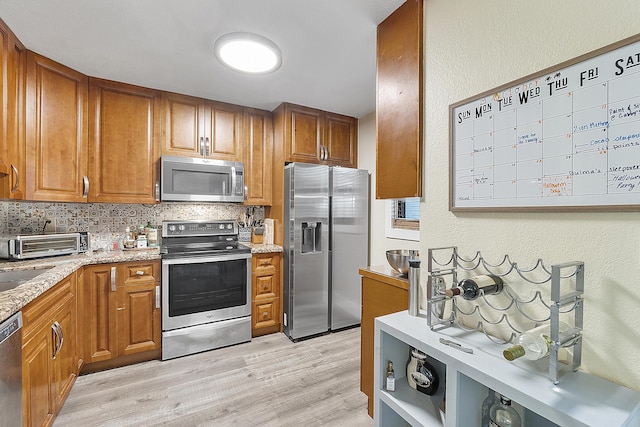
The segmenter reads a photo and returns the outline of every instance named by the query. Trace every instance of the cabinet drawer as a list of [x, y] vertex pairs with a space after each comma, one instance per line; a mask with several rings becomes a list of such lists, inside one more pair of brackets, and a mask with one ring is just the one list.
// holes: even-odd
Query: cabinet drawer
[[153, 262], [131, 263], [127, 263], [120, 266], [119, 276], [117, 279], [117, 283], [124, 283], [125, 285], [129, 285], [159, 281], [160, 280], [159, 273], [159, 261], [151, 261]]
[[75, 273], [72, 273], [53, 287], [37, 298], [22, 309], [23, 323], [23, 339], [27, 338], [37, 321], [45, 317], [51, 317], [53, 311], [66, 303], [70, 300], [74, 298], [76, 292], [75, 285], [75, 280], [71, 280], [75, 277]]
[[279, 303], [278, 299], [271, 300], [253, 303], [253, 328], [257, 329], [276, 326], [280, 323], [279, 312]]
[[278, 281], [275, 275], [268, 276], [263, 276], [255, 277], [254, 286], [254, 299], [274, 298], [279, 295], [279, 290]]
[[275, 274], [275, 270], [279, 270], [280, 258], [280, 253], [265, 253], [263, 254], [253, 254], [252, 270], [257, 276], [264, 275], [270, 275]]

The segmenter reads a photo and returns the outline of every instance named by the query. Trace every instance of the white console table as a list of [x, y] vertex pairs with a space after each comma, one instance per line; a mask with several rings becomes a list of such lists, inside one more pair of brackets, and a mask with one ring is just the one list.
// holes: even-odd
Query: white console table
[[[481, 406], [490, 388], [509, 397], [523, 417], [523, 425], [528, 427], [549, 426], [574, 427], [580, 426], [609, 427], [640, 427], [640, 393], [593, 375], [580, 371], [566, 374], [556, 386], [548, 377], [548, 360], [534, 362], [522, 360], [508, 362], [501, 356], [506, 345], [496, 345], [479, 332], [468, 332], [456, 327], [433, 331], [427, 326], [426, 311], [419, 317], [409, 316], [406, 311], [375, 318], [374, 387], [375, 391], [374, 420], [375, 426], [443, 426], [438, 407], [446, 395], [446, 427], [481, 427]], [[406, 366], [411, 346], [427, 354], [440, 376], [439, 391], [433, 396], [428, 396], [410, 388], [406, 380]], [[393, 361], [396, 378], [396, 392], [386, 392], [383, 387], [387, 360]], [[440, 338], [449, 339], [472, 349], [472, 355], [438, 342]]]

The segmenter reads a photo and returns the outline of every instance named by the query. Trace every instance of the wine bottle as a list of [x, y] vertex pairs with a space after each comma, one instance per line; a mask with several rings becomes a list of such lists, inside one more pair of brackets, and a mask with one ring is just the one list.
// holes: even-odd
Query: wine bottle
[[[522, 357], [529, 360], [537, 360], [543, 358], [548, 357], [550, 352], [550, 326], [548, 322], [542, 325], [525, 332], [518, 337], [516, 344], [504, 350], [503, 355], [507, 360], [512, 361], [518, 358]], [[559, 321], [559, 331], [561, 334], [571, 329], [564, 321]]]
[[481, 407], [481, 413], [482, 427], [486, 427], [490, 425], [490, 409], [492, 405], [498, 401], [498, 395], [493, 389], [489, 389], [488, 395], [484, 400]]
[[521, 419], [518, 413], [511, 405], [511, 400], [505, 396], [499, 395], [499, 401], [493, 404], [490, 409], [490, 418], [489, 427], [521, 427]]
[[499, 277], [494, 275], [479, 275], [461, 281], [457, 287], [445, 290], [445, 296], [450, 297], [461, 295], [465, 300], [474, 300], [478, 298], [482, 292], [485, 295], [496, 294], [501, 292], [504, 286], [503, 280]]
[[385, 387], [386, 391], [392, 392], [395, 391], [395, 376], [392, 361], [388, 361], [388, 364], [386, 374], [386, 380]]

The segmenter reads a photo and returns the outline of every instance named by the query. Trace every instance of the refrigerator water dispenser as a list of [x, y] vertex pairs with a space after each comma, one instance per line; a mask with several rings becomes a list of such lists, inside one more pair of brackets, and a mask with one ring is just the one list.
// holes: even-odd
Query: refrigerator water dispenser
[[301, 253], [313, 253], [322, 251], [321, 236], [321, 232], [322, 222], [302, 222], [301, 225], [302, 231], [301, 235], [302, 239], [301, 248]]

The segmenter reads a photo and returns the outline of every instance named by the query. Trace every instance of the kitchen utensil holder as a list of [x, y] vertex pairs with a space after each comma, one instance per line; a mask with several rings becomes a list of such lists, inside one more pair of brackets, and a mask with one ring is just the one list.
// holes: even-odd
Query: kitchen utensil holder
[[251, 242], [252, 232], [252, 227], [239, 227], [238, 236], [238, 241], [241, 242]]
[[[517, 336], [525, 331], [517, 327], [506, 311], [514, 309], [527, 319], [536, 323], [550, 322], [550, 334], [549, 377], [556, 385], [562, 376], [569, 372], [577, 370], [581, 363], [584, 298], [584, 262], [578, 261], [552, 265], [550, 272], [541, 259], [530, 269], [523, 269], [507, 255], [497, 264], [491, 264], [484, 259], [479, 250], [471, 260], [462, 257], [455, 246], [428, 249], [428, 261], [427, 300], [428, 324], [431, 330], [438, 330], [454, 325], [466, 330], [483, 332], [492, 342], [500, 344], [514, 343]], [[455, 286], [458, 282], [458, 270], [486, 273], [504, 278], [510, 274], [517, 275], [526, 282], [535, 286], [541, 286], [551, 282], [550, 302], [545, 301], [540, 290], [536, 290], [534, 296], [522, 301], [506, 282], [503, 291], [511, 301], [506, 306], [499, 306], [482, 293], [478, 299], [485, 304], [476, 304], [472, 310], [463, 310], [454, 298], [445, 298], [444, 291], [448, 280]], [[509, 338], [504, 340], [488, 334], [483, 325], [487, 324], [496, 325], [502, 323], [507, 324], [511, 331]], [[559, 330], [560, 314], [571, 313], [574, 318], [574, 328], [561, 334]], [[541, 304], [548, 309], [549, 315], [543, 318], [532, 316], [525, 309], [528, 305]], [[559, 364], [558, 351], [564, 347], [574, 347], [568, 364]], [[460, 316], [470, 316], [476, 313], [481, 319], [474, 328], [467, 327], [460, 320]], [[491, 310], [501, 313], [498, 320], [491, 320], [483, 310]], [[451, 311], [448, 317], [444, 318], [445, 306], [450, 300]], [[569, 283], [568, 290], [562, 291], [560, 286], [565, 283]], [[445, 261], [439, 261], [436, 256]]]

